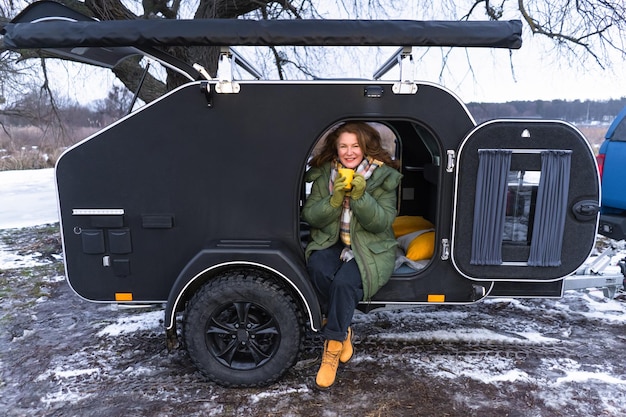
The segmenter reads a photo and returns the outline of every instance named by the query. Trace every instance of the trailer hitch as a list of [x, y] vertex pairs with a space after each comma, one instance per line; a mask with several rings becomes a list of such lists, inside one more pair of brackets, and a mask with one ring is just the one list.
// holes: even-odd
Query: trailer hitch
[[626, 258], [619, 261], [617, 264], [619, 271], [613, 266], [607, 270], [611, 262], [612, 257], [625, 248], [625, 241], [623, 240], [618, 242], [614, 241], [593, 261], [582, 266], [573, 274], [564, 279], [563, 290], [579, 290], [593, 287], [602, 289], [604, 296], [611, 299], [615, 297], [618, 291], [623, 291], [626, 286]]

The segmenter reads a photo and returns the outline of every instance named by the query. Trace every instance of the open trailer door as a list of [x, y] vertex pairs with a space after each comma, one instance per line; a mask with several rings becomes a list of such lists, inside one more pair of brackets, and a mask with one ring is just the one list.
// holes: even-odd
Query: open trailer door
[[468, 278], [478, 280], [540, 282], [556, 281], [575, 271], [588, 257], [595, 241], [599, 204], [599, 177], [593, 152], [583, 135], [571, 125], [561, 121], [498, 120], [480, 125], [467, 136], [458, 151], [456, 167], [456, 188], [451, 251], [453, 263], [459, 272]]

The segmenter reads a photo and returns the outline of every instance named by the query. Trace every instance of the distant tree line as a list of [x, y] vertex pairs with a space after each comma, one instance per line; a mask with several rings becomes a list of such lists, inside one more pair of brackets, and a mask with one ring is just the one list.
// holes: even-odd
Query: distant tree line
[[[575, 124], [596, 123], [610, 123], [615, 117], [626, 105], [626, 97], [606, 101], [576, 100], [572, 101], [560, 100], [545, 101], [541, 100], [529, 101], [514, 101], [503, 103], [468, 103], [467, 107], [478, 123], [497, 118], [533, 118], [557, 120], [564, 120]], [[82, 105], [75, 103], [60, 103], [56, 114], [66, 126], [102, 128], [122, 117], [128, 112], [130, 96], [120, 97], [121, 89], [115, 86], [106, 99], [96, 101], [86, 105]], [[45, 103], [34, 93], [23, 97], [6, 110], [4, 115], [0, 115], [0, 125], [11, 126], [31, 126], [45, 123], [50, 119], [52, 108]]]
[[575, 124], [594, 123], [602, 122], [607, 123], [611, 122], [615, 117], [626, 105], [626, 97], [606, 101], [576, 100], [572, 101], [560, 100], [545, 101], [541, 100], [529, 101], [515, 101], [503, 103], [469, 103], [468, 108], [478, 123], [491, 119], [502, 118], [534, 118], [558, 120], [564, 120]]
[[[29, 169], [52, 167], [58, 157], [66, 148], [125, 116], [132, 105], [132, 95], [125, 87], [114, 86], [106, 98], [83, 105], [66, 99], [57, 101], [54, 106], [42, 98], [41, 91], [35, 89], [4, 108], [0, 116], [0, 170]], [[626, 97], [617, 100], [599, 101], [567, 101], [563, 100], [541, 101], [516, 101], [504, 103], [468, 103], [467, 107], [478, 123], [493, 119], [504, 118], [538, 118], [546, 120], [565, 120], [581, 127], [588, 126], [584, 133], [591, 143], [601, 143], [606, 127], [597, 125], [610, 123], [626, 105]]]
[[[54, 109], [45, 102], [34, 92], [24, 96], [5, 109], [4, 115], [0, 115], [0, 125], [7, 129], [11, 126], [17, 127], [32, 126], [43, 127], [53, 116], [67, 128], [76, 127], [102, 128], [124, 116], [129, 110], [132, 95], [125, 89], [114, 86], [107, 98], [93, 102], [87, 105], [81, 105], [74, 102], [58, 103], [58, 108]], [[541, 100], [529, 101], [514, 101], [503, 103], [468, 103], [467, 107], [478, 123], [497, 118], [533, 118], [557, 120], [563, 120], [577, 124], [594, 123], [610, 123], [615, 117], [626, 105], [626, 97], [606, 101], [576, 100], [572, 101], [560, 100], [545, 101]], [[56, 114], [50, 114], [56, 110]]]

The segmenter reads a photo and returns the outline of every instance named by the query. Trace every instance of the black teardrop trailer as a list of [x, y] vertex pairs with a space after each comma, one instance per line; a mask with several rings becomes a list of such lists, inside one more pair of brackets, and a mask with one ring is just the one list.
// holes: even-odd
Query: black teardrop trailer
[[[303, 250], [309, 236], [299, 216], [308, 191], [304, 176], [314, 145], [335, 125], [350, 120], [368, 120], [380, 129], [392, 154], [401, 161], [402, 183], [398, 190], [398, 220], [430, 223], [429, 254], [416, 261], [399, 252], [397, 269], [388, 284], [361, 307], [371, 309], [386, 305], [470, 304], [488, 297], [560, 297], [567, 288], [603, 287], [610, 296], [624, 284], [621, 273], [605, 274], [595, 265], [583, 266], [595, 244], [599, 205], [599, 179], [594, 155], [583, 135], [567, 122], [539, 120], [494, 120], [477, 125], [464, 103], [442, 86], [413, 80], [408, 71], [412, 46], [521, 47], [521, 22], [305, 21], [170, 21], [154, 20], [97, 22], [54, 2], [39, 2], [28, 7], [3, 29], [5, 44], [13, 48], [41, 48], [59, 56], [110, 67], [129, 55], [144, 54], [185, 75], [190, 81], [68, 149], [57, 162], [56, 176], [67, 281], [78, 295], [93, 302], [141, 304], [164, 303], [168, 348], [178, 345], [176, 314], [183, 311], [184, 343], [197, 367], [209, 378], [223, 385], [246, 386], [275, 382], [296, 361], [307, 327], [318, 330], [322, 319], [318, 302], [307, 276]], [[233, 79], [228, 66], [238, 64], [259, 79], [255, 70], [228, 47], [235, 45], [365, 45], [397, 45], [401, 49], [369, 80], [270, 81]], [[156, 47], [180, 44], [224, 46], [219, 80], [207, 78], [202, 68], [177, 61]], [[397, 63], [402, 68], [400, 81], [382, 81], [381, 76]]]

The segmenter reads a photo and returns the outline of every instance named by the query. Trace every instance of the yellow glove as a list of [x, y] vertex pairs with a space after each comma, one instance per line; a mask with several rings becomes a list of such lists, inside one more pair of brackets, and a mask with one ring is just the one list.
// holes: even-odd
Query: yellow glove
[[346, 177], [340, 176], [338, 175], [334, 182], [333, 189], [333, 193], [330, 198], [330, 205], [335, 208], [340, 207], [343, 203], [346, 191], [347, 181]]
[[364, 195], [366, 187], [366, 181], [363, 176], [359, 174], [355, 174], [352, 183], [352, 187], [351, 198], [355, 200], [360, 198]]

